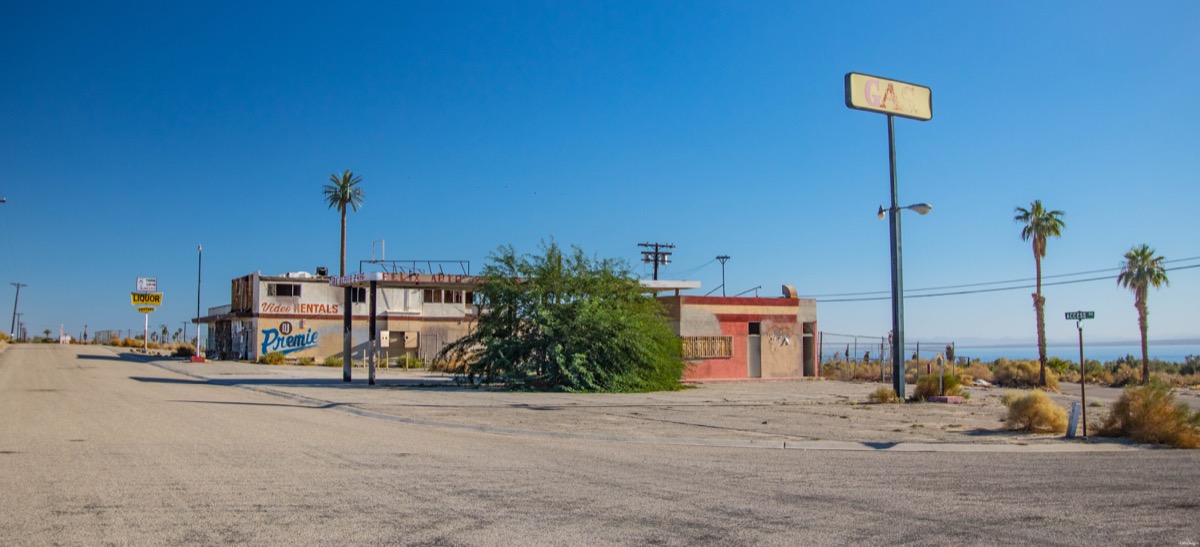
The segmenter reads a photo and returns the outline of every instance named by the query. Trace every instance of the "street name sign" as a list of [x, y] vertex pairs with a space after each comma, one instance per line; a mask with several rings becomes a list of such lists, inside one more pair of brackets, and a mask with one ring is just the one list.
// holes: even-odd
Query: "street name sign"
[[927, 121], [932, 118], [932, 94], [930, 88], [905, 82], [852, 72], [845, 75], [845, 104], [850, 108]]
[[163, 293], [143, 293], [133, 292], [131, 295], [131, 301], [132, 305], [137, 307], [149, 305], [152, 306], [158, 306], [162, 305]]
[[1095, 311], [1076, 311], [1074, 312], [1066, 312], [1065, 315], [1066, 320], [1074, 320], [1095, 319]]

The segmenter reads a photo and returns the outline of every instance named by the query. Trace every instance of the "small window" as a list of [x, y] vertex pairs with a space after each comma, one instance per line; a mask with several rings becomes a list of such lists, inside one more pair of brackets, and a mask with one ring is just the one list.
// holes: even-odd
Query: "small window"
[[474, 303], [474, 293], [469, 291], [465, 293], [465, 303], [473, 305]]
[[268, 296], [289, 297], [297, 297], [301, 296], [301, 285], [297, 284], [279, 283], [268, 284]]
[[748, 322], [748, 335], [760, 335], [761, 326], [761, 322]]
[[367, 303], [367, 289], [362, 287], [351, 288], [351, 303]]
[[433, 303], [443, 303], [443, 295], [441, 289], [424, 289], [424, 303], [428, 304]]

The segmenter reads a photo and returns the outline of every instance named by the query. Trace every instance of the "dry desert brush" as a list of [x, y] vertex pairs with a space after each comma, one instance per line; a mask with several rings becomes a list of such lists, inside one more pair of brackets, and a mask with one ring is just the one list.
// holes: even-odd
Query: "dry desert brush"
[[1170, 387], [1161, 382], [1152, 382], [1145, 386], [1127, 388], [1112, 408], [1111, 412], [1099, 430], [1099, 436], [1126, 437], [1138, 442], [1169, 445], [1181, 448], [1200, 448], [1200, 412], [1192, 412], [1184, 402], [1177, 402]]
[[1043, 433], [1065, 433], [1067, 424], [1067, 415], [1065, 410], [1054, 403], [1043, 391], [1036, 389], [1026, 394], [1018, 392], [1009, 392], [1004, 395], [1002, 401], [1008, 409], [1005, 421], [1008, 428], [1021, 431]]

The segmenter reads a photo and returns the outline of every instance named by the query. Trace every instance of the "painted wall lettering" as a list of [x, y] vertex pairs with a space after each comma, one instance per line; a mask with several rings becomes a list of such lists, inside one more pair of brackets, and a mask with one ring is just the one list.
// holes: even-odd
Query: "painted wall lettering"
[[[270, 352], [279, 352], [285, 354], [316, 347], [318, 343], [319, 332], [315, 332], [308, 328], [304, 333], [292, 335], [281, 334], [280, 329], [273, 328], [262, 330], [263, 338], [260, 354], [264, 355]], [[290, 331], [290, 324], [287, 330]]]

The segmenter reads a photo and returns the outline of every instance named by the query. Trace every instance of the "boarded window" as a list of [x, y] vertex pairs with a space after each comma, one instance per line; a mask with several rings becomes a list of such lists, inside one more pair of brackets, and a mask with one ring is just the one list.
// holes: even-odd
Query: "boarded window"
[[268, 296], [289, 297], [297, 297], [301, 296], [301, 284], [277, 283], [270, 283], [268, 286]]
[[682, 341], [682, 351], [684, 359], [732, 358], [732, 337], [728, 336], [683, 336]]

